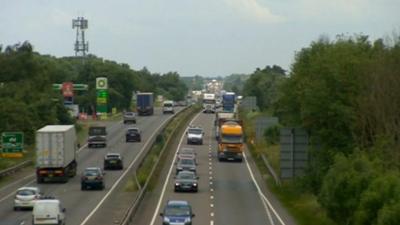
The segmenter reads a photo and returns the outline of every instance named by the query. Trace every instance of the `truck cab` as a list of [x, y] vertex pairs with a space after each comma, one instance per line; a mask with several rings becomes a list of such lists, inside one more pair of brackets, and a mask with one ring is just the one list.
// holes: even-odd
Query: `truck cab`
[[203, 97], [203, 112], [206, 113], [215, 113], [216, 111], [216, 101], [215, 94], [209, 93], [205, 93]]
[[91, 126], [89, 127], [88, 140], [88, 148], [100, 146], [105, 147], [107, 146], [107, 137], [106, 139], [107, 134], [106, 127], [104, 126]]
[[228, 120], [221, 125], [220, 129], [220, 133], [218, 139], [218, 157], [219, 161], [226, 160], [243, 161], [243, 133], [242, 124], [240, 120]]

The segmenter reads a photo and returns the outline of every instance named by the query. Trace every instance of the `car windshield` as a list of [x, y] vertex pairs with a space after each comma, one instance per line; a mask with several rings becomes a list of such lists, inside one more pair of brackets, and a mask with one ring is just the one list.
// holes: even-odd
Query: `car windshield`
[[107, 159], [117, 159], [121, 156], [118, 155], [107, 155]]
[[26, 196], [35, 195], [35, 191], [33, 190], [28, 189], [25, 189], [17, 191], [17, 195], [24, 196]]
[[129, 128], [128, 133], [137, 133], [140, 131], [137, 129], [130, 129]]
[[177, 179], [193, 179], [195, 178], [194, 173], [179, 173], [177, 177]]
[[194, 150], [192, 149], [181, 149], [179, 153], [182, 154], [194, 154]]
[[188, 130], [188, 133], [195, 134], [201, 134], [202, 133], [202, 129], [201, 129], [192, 128]]
[[85, 170], [84, 173], [85, 176], [98, 176], [99, 175], [99, 171], [97, 170]]
[[215, 100], [209, 99], [205, 99], [204, 98], [203, 103], [208, 104], [215, 104]]
[[186, 205], [169, 205], [165, 210], [165, 215], [168, 216], [190, 216], [190, 208]]
[[221, 135], [221, 141], [224, 143], [242, 143], [243, 141], [242, 135]]
[[180, 164], [190, 165], [194, 165], [194, 161], [191, 159], [181, 159], [180, 162]]
[[89, 134], [92, 135], [105, 135], [106, 131], [105, 132], [105, 127], [91, 127], [89, 130]]
[[123, 115], [128, 116], [134, 116], [134, 113], [132, 112], [127, 112]]
[[166, 103], [165, 102], [164, 107], [172, 107], [174, 106], [170, 103]]

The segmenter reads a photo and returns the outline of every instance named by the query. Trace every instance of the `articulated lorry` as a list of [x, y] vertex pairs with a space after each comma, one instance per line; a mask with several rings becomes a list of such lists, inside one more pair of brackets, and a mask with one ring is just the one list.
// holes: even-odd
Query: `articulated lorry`
[[227, 119], [225, 120], [221, 120], [217, 126], [219, 126], [218, 149], [218, 157], [219, 161], [226, 160], [243, 161], [243, 134], [242, 121], [237, 119]]
[[203, 98], [203, 112], [206, 113], [215, 113], [216, 111], [216, 99], [215, 94], [211, 93], [204, 93]]
[[151, 92], [140, 92], [142, 93], [137, 93], [136, 98], [137, 96], [137, 102], [136, 100], [137, 108], [137, 112], [139, 116], [148, 115], [153, 115], [154, 113], [154, 100], [153, 93]]
[[222, 95], [222, 108], [224, 112], [234, 112], [235, 108], [235, 106], [236, 96], [234, 92], [227, 92]]
[[49, 125], [39, 129], [36, 133], [36, 173], [37, 183], [42, 183], [48, 181], [56, 181], [67, 182], [69, 178], [74, 177], [77, 172], [77, 162], [76, 158], [77, 144], [77, 140], [74, 125]]

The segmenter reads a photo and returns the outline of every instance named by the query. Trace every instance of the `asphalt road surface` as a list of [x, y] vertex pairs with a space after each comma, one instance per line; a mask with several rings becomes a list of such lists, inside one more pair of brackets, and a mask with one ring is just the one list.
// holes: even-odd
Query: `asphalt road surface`
[[[85, 146], [80, 149], [78, 155], [78, 174], [66, 183], [55, 183], [37, 184], [35, 178], [34, 171], [30, 174], [0, 189], [0, 225], [6, 224], [11, 225], [24, 223], [26, 225], [31, 224], [32, 214], [30, 210], [17, 211], [13, 211], [13, 201], [16, 189], [23, 186], [39, 186], [46, 196], [53, 196], [60, 200], [66, 209], [66, 220], [68, 225], [76, 225], [85, 224], [96, 216], [96, 211], [104, 206], [102, 205], [118, 181], [128, 168], [132, 161], [133, 162], [148, 143], [149, 138], [173, 115], [162, 115], [161, 111], [157, 109], [154, 116], [142, 117], [138, 117], [137, 124], [133, 125], [124, 125], [122, 121], [112, 122], [107, 122], [108, 138], [107, 148], [93, 148], [89, 149]], [[105, 179], [106, 189], [101, 191], [92, 190], [84, 191], [80, 191], [80, 174], [86, 167], [95, 166], [103, 167], [103, 157], [108, 152], [119, 152], [124, 158], [124, 171], [106, 171]], [[135, 142], [125, 143], [125, 129], [130, 126], [138, 126], [142, 131], [142, 143]]]
[[215, 139], [214, 126], [214, 122], [215, 114], [204, 114], [200, 113], [190, 122], [194, 125], [203, 127], [205, 134], [203, 145], [187, 145], [184, 133], [177, 137], [180, 141], [176, 145], [174, 152], [178, 149], [184, 147], [191, 147], [195, 149], [198, 163], [197, 170], [199, 178], [199, 193], [174, 193], [175, 155], [171, 154], [167, 159], [159, 184], [153, 191], [148, 193], [133, 220], [131, 224], [138, 225], [157, 225], [162, 224], [162, 218], [158, 215], [162, 211], [168, 200], [185, 200], [189, 202], [195, 214], [192, 224], [207, 225], [205, 224], [216, 225], [294, 225], [293, 220], [286, 211], [272, 195], [268, 190], [246, 149], [246, 159], [242, 162], [219, 162], [216, 156], [217, 143]]

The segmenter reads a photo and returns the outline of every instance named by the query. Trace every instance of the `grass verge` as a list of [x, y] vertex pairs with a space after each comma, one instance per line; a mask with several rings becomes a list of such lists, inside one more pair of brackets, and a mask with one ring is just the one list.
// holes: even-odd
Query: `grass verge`
[[337, 225], [326, 216], [326, 212], [319, 204], [316, 197], [310, 193], [304, 192], [295, 181], [284, 181], [281, 186], [277, 186], [272, 176], [269, 176], [269, 172], [263, 161], [260, 154], [264, 154], [268, 159], [275, 172], [279, 175], [280, 173], [279, 159], [280, 147], [279, 145], [269, 145], [263, 140], [259, 141], [255, 141], [255, 121], [257, 117], [268, 115], [268, 114], [256, 112], [240, 112], [240, 116], [244, 123], [244, 128], [246, 135], [246, 139], [247, 145], [256, 164], [260, 172], [266, 179], [266, 183], [270, 189], [294, 218], [298, 225]]

